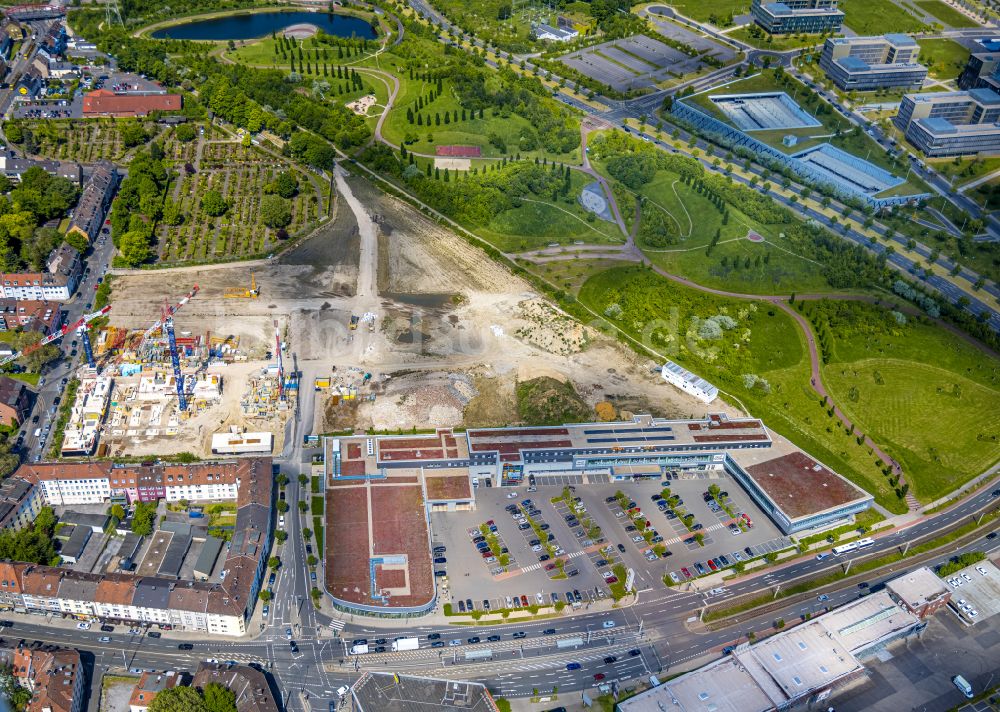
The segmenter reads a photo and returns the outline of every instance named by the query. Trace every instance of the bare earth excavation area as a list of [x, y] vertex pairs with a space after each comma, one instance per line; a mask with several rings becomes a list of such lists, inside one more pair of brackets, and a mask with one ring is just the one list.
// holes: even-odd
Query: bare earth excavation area
[[[303, 412], [303, 418], [314, 418], [312, 433], [349, 429], [404, 430], [439, 427], [502, 425], [520, 422], [515, 385], [542, 377], [573, 384], [596, 420], [593, 405], [610, 400], [621, 410], [669, 416], [701, 415], [700, 403], [665, 384], [653, 366], [595, 331], [573, 321], [532, 291], [531, 287], [476, 248], [360, 178], [347, 177], [350, 201], [340, 189], [334, 217], [312, 237], [275, 260], [251, 267], [195, 268], [118, 276], [114, 284], [112, 325], [142, 329], [167, 299], [172, 301], [198, 283], [201, 292], [175, 316], [177, 332], [237, 337], [246, 360], [221, 366], [225, 391], [219, 405], [182, 424], [165, 451], [204, 450], [208, 433], [232, 426], [272, 430], [279, 451], [283, 418], [270, 423], [252, 422], [241, 415], [240, 400], [250, 378], [273, 359], [275, 320], [284, 337], [286, 368], [300, 371], [302, 390], [316, 388], [314, 412]], [[261, 293], [258, 299], [228, 299], [224, 293], [247, 283], [251, 268]], [[165, 452], [163, 442], [149, 442], [150, 451]], [[358, 294], [359, 255], [362, 260], [362, 293]]]

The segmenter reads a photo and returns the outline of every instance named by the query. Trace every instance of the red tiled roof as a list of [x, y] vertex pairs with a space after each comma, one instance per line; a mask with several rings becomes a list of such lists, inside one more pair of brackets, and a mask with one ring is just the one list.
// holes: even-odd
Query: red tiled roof
[[106, 89], [99, 89], [84, 95], [83, 102], [83, 112], [84, 116], [102, 115], [107, 116], [145, 116], [152, 111], [177, 111], [181, 109], [181, 96], [174, 94], [151, 94], [147, 95], [131, 94], [118, 94]]

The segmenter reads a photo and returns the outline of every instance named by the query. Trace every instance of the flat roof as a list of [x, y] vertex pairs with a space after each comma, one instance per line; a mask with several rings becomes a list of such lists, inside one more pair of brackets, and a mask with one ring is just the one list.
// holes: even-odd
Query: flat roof
[[[976, 564], [966, 567], [952, 576], [960, 576], [964, 573], [972, 581], [963, 581], [962, 585], [952, 589], [952, 604], [954, 605], [961, 599], [966, 599], [969, 605], [977, 612], [977, 616], [973, 617], [962, 611], [964, 619], [974, 624], [1000, 613], [1000, 569], [990, 560], [985, 560]], [[985, 570], [986, 574], [981, 573], [978, 568]]]
[[768, 451], [750, 453], [743, 451], [733, 451], [729, 454], [752, 478], [755, 482], [776, 505], [792, 519], [814, 514], [870, 497], [841, 476], [836, 474], [800, 450], [765, 459], [757, 464], [743, 464], [752, 457], [756, 459], [768, 457]]
[[470, 712], [493, 712], [496, 708], [492, 697], [485, 685], [476, 682], [449, 680], [395, 674], [388, 672], [367, 672], [352, 686], [351, 691], [358, 712], [433, 712], [437, 710], [461, 709]]
[[916, 46], [917, 42], [913, 38], [906, 34], [902, 33], [887, 33], [884, 37], [896, 46]]
[[886, 588], [913, 608], [919, 608], [929, 603], [936, 601], [940, 596], [949, 592], [949, 587], [929, 567], [921, 567], [886, 582]]
[[819, 620], [825, 629], [836, 636], [853, 655], [859, 656], [876, 643], [891, 637], [895, 633], [912, 628], [919, 623], [919, 619], [894, 601], [887, 591], [882, 590], [851, 602], [822, 616]]
[[774, 709], [774, 705], [747, 670], [733, 657], [726, 657], [661, 685], [645, 693], [618, 703], [619, 712], [662, 712], [666, 710], [713, 710], [717, 712], [766, 712]]

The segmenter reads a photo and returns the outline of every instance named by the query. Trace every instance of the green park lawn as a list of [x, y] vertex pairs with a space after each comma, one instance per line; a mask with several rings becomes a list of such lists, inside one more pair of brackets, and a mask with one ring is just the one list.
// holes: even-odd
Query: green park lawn
[[841, 0], [838, 7], [846, 13], [845, 24], [859, 35], [879, 35], [887, 32], [912, 33], [920, 31], [926, 27], [916, 18], [901, 7], [895, 4], [890, 0]]
[[[653, 247], [638, 237], [638, 245], [652, 261], [671, 273], [682, 275], [701, 285], [742, 293], [765, 294], [800, 292], [825, 292], [831, 289], [823, 275], [821, 265], [806, 257], [795, 254], [795, 247], [787, 242], [779, 227], [760, 224], [730, 205], [730, 219], [723, 225], [723, 216], [709, 200], [681, 181], [678, 175], [668, 171], [659, 171], [653, 181], [643, 186], [638, 193], [646, 198], [641, 209], [644, 213], [662, 211], [677, 225], [682, 239], [679, 244], [663, 248]], [[751, 230], [763, 236], [767, 242], [752, 242], [745, 237]], [[721, 232], [718, 244], [706, 255], [706, 251], [717, 230]]]
[[[717, 385], [727, 400], [740, 404], [804, 450], [876, 496], [877, 501], [893, 511], [905, 511], [905, 506], [892, 491], [871, 453], [830, 416], [809, 384], [810, 370], [804, 335], [791, 317], [767, 301], [727, 299], [685, 287], [638, 266], [622, 266], [592, 275], [581, 287], [578, 296], [580, 302], [663, 357], [668, 357]], [[721, 339], [703, 338], [704, 321], [723, 314], [733, 319], [736, 325], [722, 331]]]
[[584, 186], [592, 181], [591, 177], [572, 171], [572, 187], [566, 198], [554, 201], [536, 196], [522, 199], [520, 206], [501, 212], [488, 225], [475, 226], [476, 233], [503, 251], [508, 252], [538, 249], [553, 243], [568, 245], [576, 242], [604, 244], [623, 244], [625, 239], [616, 223], [608, 222], [595, 218], [592, 222], [587, 220], [588, 213], [580, 206], [577, 197]]
[[947, 494], [1000, 461], [1000, 361], [958, 337], [919, 317], [907, 317], [905, 324], [899, 325], [888, 310], [868, 303], [808, 303], [804, 310], [829, 333], [829, 362], [824, 368], [824, 380], [838, 406], [901, 465], [913, 492], [924, 503]]
[[726, 33], [726, 35], [736, 40], [744, 42], [758, 48], [781, 52], [811, 47], [821, 45], [824, 39], [820, 34], [798, 35], [774, 35], [760, 34], [749, 26], [746, 27], [740, 27]]
[[917, 41], [920, 47], [920, 61], [927, 66], [931, 77], [944, 81], [957, 79], [969, 58], [969, 50], [951, 39], [922, 39]]
[[914, 4], [921, 9], [929, 13], [941, 21], [945, 25], [954, 28], [969, 28], [978, 27], [977, 23], [967, 16], [942, 2], [939, 0], [913, 0]]
[[709, 21], [712, 16], [719, 17], [725, 17], [729, 15], [738, 15], [750, 12], [750, 0], [712, 0], [712, 2], [704, 2], [704, 0], [672, 0], [661, 4], [671, 6], [684, 15], [697, 21]]

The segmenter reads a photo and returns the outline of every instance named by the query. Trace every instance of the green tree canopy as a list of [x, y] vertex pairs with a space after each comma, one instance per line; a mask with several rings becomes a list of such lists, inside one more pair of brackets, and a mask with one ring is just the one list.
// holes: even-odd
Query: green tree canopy
[[201, 207], [207, 214], [213, 217], [218, 217], [226, 213], [229, 207], [228, 203], [223, 197], [219, 191], [212, 189], [205, 192], [201, 199]]
[[206, 702], [196, 688], [190, 687], [175, 687], [159, 692], [149, 706], [149, 712], [210, 712]]
[[266, 226], [273, 228], [283, 228], [290, 224], [292, 219], [291, 205], [289, 201], [277, 195], [265, 195], [261, 201], [261, 219]]

